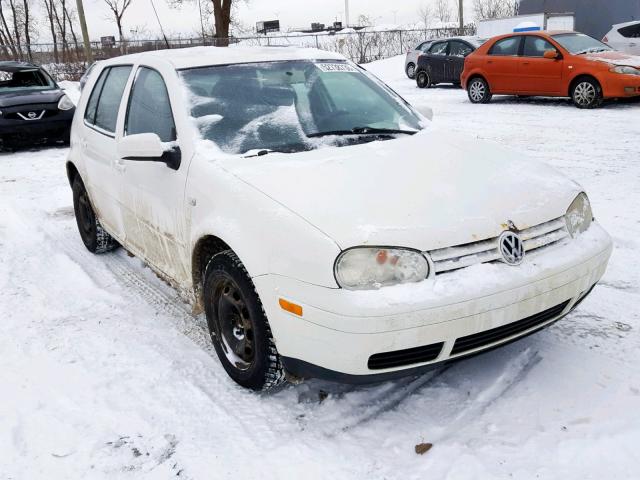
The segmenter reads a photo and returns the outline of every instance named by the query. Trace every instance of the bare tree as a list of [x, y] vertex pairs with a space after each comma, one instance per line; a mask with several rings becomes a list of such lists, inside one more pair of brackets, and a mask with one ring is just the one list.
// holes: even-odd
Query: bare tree
[[433, 13], [431, 5], [427, 4], [422, 4], [417, 12], [419, 18], [425, 29], [428, 29], [430, 25], [433, 18]]
[[478, 20], [491, 19], [515, 16], [518, 14], [520, 0], [474, 0], [474, 11]]
[[452, 16], [451, 6], [449, 0], [437, 0], [435, 4], [435, 16], [439, 18], [442, 23], [450, 23]]
[[104, 1], [110, 10], [115, 20], [118, 31], [119, 39], [121, 43], [124, 39], [122, 20], [125, 13], [128, 8], [131, 4], [132, 0], [104, 0]]

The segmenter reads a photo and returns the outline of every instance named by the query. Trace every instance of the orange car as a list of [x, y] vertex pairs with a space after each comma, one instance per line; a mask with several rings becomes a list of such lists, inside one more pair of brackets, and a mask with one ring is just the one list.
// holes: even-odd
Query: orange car
[[503, 35], [492, 38], [466, 57], [461, 82], [472, 103], [488, 103], [494, 94], [571, 97], [577, 108], [594, 108], [599, 106], [605, 98], [640, 96], [640, 57], [615, 51], [603, 43], [585, 34], [573, 32], [538, 31]]

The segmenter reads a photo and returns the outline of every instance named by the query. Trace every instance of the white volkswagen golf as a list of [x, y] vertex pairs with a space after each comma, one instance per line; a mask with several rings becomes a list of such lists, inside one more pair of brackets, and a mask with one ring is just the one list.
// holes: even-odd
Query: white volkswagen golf
[[438, 363], [474, 354], [537, 331], [566, 315], [588, 294], [604, 273], [612, 248], [610, 237], [593, 218], [588, 198], [580, 186], [542, 163], [524, 160], [498, 148], [440, 131], [382, 82], [340, 55], [309, 48], [202, 48], [143, 53], [100, 62], [88, 80], [74, 118], [67, 168], [80, 235], [89, 251], [101, 253], [120, 245], [148, 263], [159, 275], [174, 285], [198, 312], [205, 311], [213, 343], [226, 372], [239, 384], [256, 390], [267, 389], [289, 379], [320, 377], [343, 382], [371, 382], [422, 371]]

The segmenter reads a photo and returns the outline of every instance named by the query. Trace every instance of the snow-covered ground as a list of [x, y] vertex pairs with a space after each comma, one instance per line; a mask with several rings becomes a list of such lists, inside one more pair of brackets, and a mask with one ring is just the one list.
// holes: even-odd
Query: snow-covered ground
[[[471, 106], [464, 92], [448, 87], [420, 90], [402, 74], [402, 56], [367, 66], [412, 103], [426, 103], [434, 107], [434, 128], [477, 137], [544, 160], [581, 182], [589, 192], [596, 216], [614, 237], [615, 248], [610, 267], [601, 283], [579, 309], [548, 330], [478, 357], [445, 366], [424, 376], [359, 388], [312, 381], [265, 396], [244, 391], [228, 379], [209, 344], [203, 317], [193, 318], [184, 304], [140, 262], [121, 251], [101, 256], [90, 255], [77, 235], [64, 167], [66, 149], [59, 148], [0, 155], [0, 479], [217, 479], [221, 478], [450, 479], [640, 479], [640, 232], [640, 102], [612, 103], [597, 111], [580, 111], [563, 100], [495, 98], [491, 105]], [[414, 452], [415, 444], [433, 442], [433, 448], [422, 456]]]

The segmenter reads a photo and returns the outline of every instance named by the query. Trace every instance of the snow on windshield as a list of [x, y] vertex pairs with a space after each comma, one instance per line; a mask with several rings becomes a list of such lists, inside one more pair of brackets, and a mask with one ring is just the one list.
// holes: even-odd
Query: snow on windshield
[[400, 98], [383, 84], [351, 63], [339, 62], [285, 61], [198, 68], [183, 70], [179, 73], [186, 87], [192, 117], [203, 139], [213, 141], [224, 153], [241, 154], [256, 150], [291, 152], [310, 150], [325, 145], [339, 146], [361, 141], [372, 141], [371, 135], [398, 135], [415, 133], [423, 128], [420, 117]]

